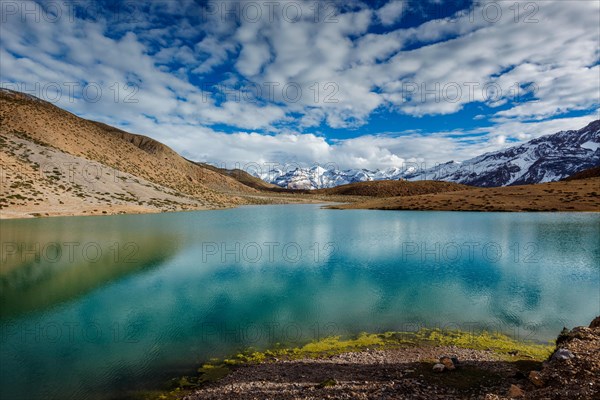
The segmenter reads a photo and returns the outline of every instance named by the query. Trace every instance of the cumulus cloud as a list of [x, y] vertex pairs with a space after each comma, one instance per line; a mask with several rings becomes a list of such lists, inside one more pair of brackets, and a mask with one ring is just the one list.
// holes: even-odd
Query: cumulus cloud
[[376, 11], [377, 16], [383, 25], [387, 26], [395, 23], [402, 16], [406, 2], [402, 0], [392, 0]]
[[[476, 2], [468, 9], [408, 28], [395, 28], [407, 13], [406, 2], [391, 0], [375, 9], [359, 1], [316, 9], [313, 1], [278, 2], [272, 9], [258, 2], [260, 15], [242, 2], [212, 2], [202, 7], [192, 0], [141, 3], [121, 11], [118, 19], [90, 1], [85, 15], [63, 13], [61, 18], [28, 17], [5, 10], [0, 28], [0, 79], [5, 87], [28, 91], [73, 112], [162, 140], [197, 161], [260, 162], [293, 160], [307, 164], [333, 162], [343, 168], [395, 168], [410, 160], [425, 160], [430, 163], [459, 160], [557, 130], [578, 128], [598, 116], [600, 79], [598, 30], [600, 3], [588, 1], [517, 2], [519, 14], [515, 14], [514, 2]], [[408, 132], [402, 129], [403, 118], [458, 114], [470, 103], [481, 107], [476, 128], [447, 131], [430, 127]], [[388, 116], [392, 126], [377, 134], [363, 134], [361, 130], [378, 112]], [[347, 138], [334, 140], [329, 134], [336, 131], [346, 132]], [[584, 116], [570, 117], [574, 110]], [[94, 98], [99, 87], [103, 95]], [[77, 85], [72, 97], [68, 90]]]

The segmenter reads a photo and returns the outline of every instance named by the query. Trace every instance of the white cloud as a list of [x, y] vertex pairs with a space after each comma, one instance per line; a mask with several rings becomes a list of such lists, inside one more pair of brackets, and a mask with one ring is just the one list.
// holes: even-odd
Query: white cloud
[[[283, 2], [271, 20], [265, 8], [259, 21], [224, 18], [217, 12], [203, 10], [192, 0], [153, 3], [147, 6], [178, 18], [178, 23], [166, 27], [154, 18], [111, 21], [101, 15], [96, 18], [37, 22], [18, 16], [0, 24], [0, 62], [2, 82], [26, 82], [28, 87], [58, 83], [65, 95], [68, 82], [99, 84], [103, 91], [102, 99], [94, 103], [62, 96], [58, 105], [85, 117], [97, 119], [163, 140], [194, 160], [256, 162], [297, 160], [307, 164], [332, 162], [344, 167], [380, 168], [399, 165], [408, 160], [425, 160], [429, 163], [463, 159], [505, 146], [515, 139], [523, 140], [564, 129], [575, 129], [598, 117], [596, 113], [581, 117], [564, 118], [570, 112], [597, 108], [600, 83], [598, 30], [600, 2], [536, 2], [535, 23], [526, 23], [524, 7], [532, 2], [521, 2], [519, 20], [515, 21], [511, 3], [494, 2], [503, 7], [503, 18], [495, 22], [484, 19], [485, 2], [474, 6], [472, 12], [425, 23], [418, 27], [373, 33], [372, 27], [391, 26], [403, 17], [402, 1], [390, 1], [375, 11], [353, 2], [328, 20], [314, 21], [313, 1], [293, 2], [301, 7], [303, 17], [293, 23], [282, 14]], [[361, 128], [376, 111], [391, 109], [412, 116], [451, 114], [476, 101], [493, 107], [492, 126], [468, 131], [364, 135], [334, 143], [319, 135], [302, 133], [304, 129], [318, 127], [323, 123], [332, 128]], [[263, 97], [252, 101], [219, 98], [218, 94], [202, 92], [201, 84], [209, 81], [211, 72], [226, 63], [234, 66], [222, 83], [227, 86], [278, 84], [271, 99]], [[525, 101], [510, 91], [519, 86], [523, 92], [532, 81], [539, 88]], [[209, 126], [219, 124], [255, 132], [226, 134], [213, 131]], [[299, 98], [291, 102], [282, 89], [297, 84], [302, 90]], [[490, 98], [482, 88], [487, 83], [502, 88], [502, 97]], [[124, 101], [129, 92], [122, 86], [128, 82], [140, 85], [132, 103]], [[456, 101], [450, 101], [457, 86], [463, 91]], [[120, 91], [116, 100], [113, 85], [119, 83]], [[437, 96], [422, 91], [435, 89], [438, 83]], [[217, 3], [225, 8], [237, 3]]]
[[399, 20], [403, 13], [406, 3], [404, 0], [391, 0], [382, 7], [377, 10], [377, 16], [383, 25], [387, 26], [393, 24]]

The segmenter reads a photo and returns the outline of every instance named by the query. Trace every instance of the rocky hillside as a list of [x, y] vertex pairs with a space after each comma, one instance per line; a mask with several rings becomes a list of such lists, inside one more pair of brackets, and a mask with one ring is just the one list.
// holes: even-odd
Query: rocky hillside
[[3, 217], [10, 216], [13, 211], [18, 215], [58, 215], [83, 212], [90, 213], [141, 212], [204, 208], [215, 208], [234, 205], [244, 202], [238, 195], [258, 193], [256, 189], [242, 183], [230, 176], [187, 160], [165, 145], [148, 137], [129, 133], [104, 124], [83, 119], [35, 97], [2, 89], [0, 93], [0, 149], [2, 158], [1, 203]]

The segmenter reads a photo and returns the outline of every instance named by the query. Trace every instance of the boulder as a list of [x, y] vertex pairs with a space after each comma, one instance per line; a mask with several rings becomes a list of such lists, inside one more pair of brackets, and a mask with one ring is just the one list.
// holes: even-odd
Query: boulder
[[564, 327], [563, 327], [562, 331], [561, 331], [556, 340], [556, 342], [557, 346], [563, 343], [569, 339], [570, 330], [568, 328]]
[[600, 328], [600, 316], [598, 316], [590, 323], [589, 328], [593, 329]]

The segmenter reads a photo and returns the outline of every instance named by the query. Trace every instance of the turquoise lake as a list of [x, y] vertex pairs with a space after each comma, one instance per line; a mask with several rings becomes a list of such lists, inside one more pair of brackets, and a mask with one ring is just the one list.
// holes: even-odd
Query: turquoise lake
[[261, 348], [277, 343], [295, 344], [327, 336], [396, 330], [415, 330], [421, 327], [499, 331], [521, 339], [545, 341], [555, 338], [563, 326], [587, 325], [600, 311], [600, 213], [500, 213], [418, 212], [321, 209], [319, 205], [246, 206], [237, 209], [162, 214], [11, 220], [0, 221], [2, 249], [0, 275], [0, 399], [109, 399], [122, 397], [128, 390], [158, 386], [168, 378], [189, 373], [209, 357], [222, 357], [251, 346]]

